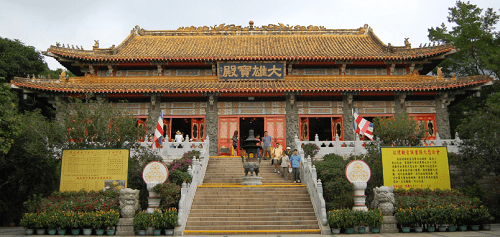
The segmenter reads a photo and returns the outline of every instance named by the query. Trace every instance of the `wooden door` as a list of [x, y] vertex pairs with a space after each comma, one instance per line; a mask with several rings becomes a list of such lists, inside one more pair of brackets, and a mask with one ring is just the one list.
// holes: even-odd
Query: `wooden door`
[[300, 118], [299, 129], [299, 139], [302, 141], [309, 141], [309, 118], [307, 117], [303, 118]]
[[144, 142], [144, 138], [147, 137], [148, 137], [149, 134], [147, 134], [147, 118], [138, 118], [137, 121], [137, 127], [142, 128], [144, 130], [144, 134], [146, 135], [142, 136], [138, 136], [138, 141], [143, 142]]
[[232, 141], [232, 137], [234, 133], [239, 127], [239, 118], [237, 117], [219, 117], [219, 137], [218, 139], [219, 155], [230, 155], [231, 153]]
[[268, 132], [268, 135], [272, 137], [272, 146], [275, 147], [277, 142], [278, 143], [280, 144], [284, 147], [286, 147], [286, 117], [284, 116], [278, 116], [274, 117], [266, 117], [264, 122], [265, 126], [264, 130]]
[[436, 133], [437, 129], [436, 128], [436, 121], [435, 114], [421, 114], [417, 115], [413, 114], [415, 115], [409, 115], [412, 116], [417, 122], [417, 128], [419, 128], [420, 124], [424, 124], [423, 125], [426, 131], [426, 135], [425, 139], [431, 140], [435, 140], [436, 138]]
[[335, 141], [337, 135], [339, 136], [339, 140], [342, 141], [344, 140], [343, 127], [342, 118], [340, 117], [333, 117], [331, 118], [332, 128], [332, 141]]
[[192, 138], [194, 142], [203, 141], [204, 141], [204, 129], [205, 131], [204, 124], [204, 119], [202, 118], [193, 118], [191, 122], [191, 138]]

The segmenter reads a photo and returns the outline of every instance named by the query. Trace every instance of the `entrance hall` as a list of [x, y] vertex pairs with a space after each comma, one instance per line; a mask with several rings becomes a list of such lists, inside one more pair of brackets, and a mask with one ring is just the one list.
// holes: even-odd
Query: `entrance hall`
[[263, 136], [264, 134], [264, 118], [262, 117], [241, 117], [240, 120], [239, 133], [240, 131], [239, 137], [240, 135], [240, 143], [248, 138], [250, 128], [251, 129], [253, 129], [255, 137], [257, 137], [257, 135]]

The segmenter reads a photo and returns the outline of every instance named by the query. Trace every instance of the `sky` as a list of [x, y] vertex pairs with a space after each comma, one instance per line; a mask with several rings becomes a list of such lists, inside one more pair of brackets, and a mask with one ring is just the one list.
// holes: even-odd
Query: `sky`
[[[257, 26], [282, 23], [291, 25], [314, 26], [324, 26], [328, 29], [355, 29], [367, 24], [373, 29], [375, 34], [386, 44], [390, 43], [395, 46], [404, 46], [404, 38], [408, 38], [413, 48], [428, 42], [428, 28], [440, 26], [444, 21], [447, 25], [448, 8], [455, 6], [455, 0], [366, 0], [360, 1], [320, 0], [296, 1], [292, 0], [280, 1], [265, 0], [239, 1], [234, 0], [172, 1], [107, 0], [103, 1], [88, 0], [84, 1], [26, 0], [0, 0], [0, 38], [18, 39], [27, 45], [33, 46], [40, 51], [44, 51], [57, 43], [83, 46], [84, 49], [91, 49], [95, 40], [99, 40], [101, 49], [114, 45], [118, 46], [130, 33], [135, 24], [147, 30], [174, 30], [183, 26], [212, 26], [224, 23], [247, 26], [249, 21], [253, 20]], [[473, 0], [470, 2], [484, 9], [491, 8], [500, 15], [500, 0]], [[44, 57], [51, 70], [63, 67], [51, 57]], [[496, 25], [498, 32], [500, 25]]]

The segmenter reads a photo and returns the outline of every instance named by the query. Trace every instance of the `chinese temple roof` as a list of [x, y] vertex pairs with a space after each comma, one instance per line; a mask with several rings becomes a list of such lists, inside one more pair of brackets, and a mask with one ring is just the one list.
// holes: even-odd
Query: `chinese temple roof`
[[236, 60], [274, 60], [325, 61], [341, 60], [356, 61], [391, 60], [419, 60], [443, 55], [455, 52], [455, 47], [449, 44], [427, 47], [412, 48], [409, 42], [405, 40], [405, 46], [393, 46], [384, 44], [373, 32], [369, 25], [356, 29], [327, 29], [321, 26], [290, 26], [282, 24], [254, 27], [252, 21], [248, 27], [244, 27], [224, 24], [212, 27], [183, 27], [176, 30], [153, 31], [141, 29], [138, 25], [133, 29], [128, 37], [117, 47], [105, 48], [99, 48], [98, 41], [92, 50], [84, 50], [77, 45], [77, 49], [62, 46], [51, 46], [45, 54], [54, 57], [58, 60], [72, 60], [96, 62], [139, 62], [162, 61], [213, 61]]
[[482, 76], [447, 78], [432, 76], [411, 75], [399, 76], [310, 76], [307, 80], [299, 76], [288, 75], [286, 80], [248, 80], [228, 81], [220, 80], [215, 76], [204, 76], [190, 77], [184, 76], [162, 77], [97, 77], [93, 76], [68, 78], [68, 80], [54, 80], [23, 78], [16, 78], [11, 81], [12, 85], [27, 89], [39, 90], [49, 92], [80, 93], [163, 93], [167, 94], [180, 93], [211, 93], [215, 92], [224, 93], [246, 93], [251, 92], [272, 93], [295, 92], [378, 92], [401, 91], [433, 91], [459, 89], [485, 84], [493, 80], [490, 76]]

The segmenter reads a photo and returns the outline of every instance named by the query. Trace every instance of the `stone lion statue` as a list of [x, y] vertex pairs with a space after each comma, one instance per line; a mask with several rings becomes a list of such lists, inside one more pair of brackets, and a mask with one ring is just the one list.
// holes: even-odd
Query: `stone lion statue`
[[128, 188], [123, 188], [118, 192], [120, 192], [119, 201], [120, 206], [121, 214], [123, 218], [133, 218], [136, 212], [140, 209], [138, 199], [139, 201], [139, 195], [140, 191]]
[[380, 209], [384, 217], [385, 216], [392, 216], [394, 212], [394, 206], [395, 202], [394, 193], [393, 195], [394, 187], [392, 186], [390, 187], [384, 186], [380, 187], [378, 187], [373, 189], [374, 193], [374, 199], [371, 204], [371, 208], [376, 208]]

